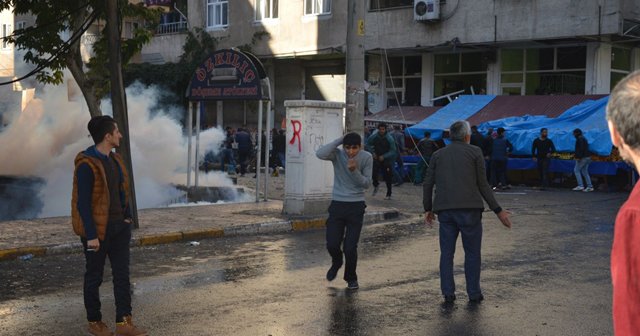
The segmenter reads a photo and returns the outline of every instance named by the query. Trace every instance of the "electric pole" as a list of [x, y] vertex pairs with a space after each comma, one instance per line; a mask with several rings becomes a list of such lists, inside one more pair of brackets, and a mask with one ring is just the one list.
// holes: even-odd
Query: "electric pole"
[[363, 136], [364, 130], [364, 84], [365, 76], [364, 47], [365, 23], [364, 25], [365, 5], [365, 0], [348, 0], [347, 6], [348, 24], [347, 22], [346, 81], [346, 128], [348, 132], [356, 132]]
[[120, 19], [119, 19], [118, 0], [107, 0], [107, 31], [109, 51], [108, 50], [109, 60], [111, 95], [113, 112], [113, 116], [117, 123], [122, 129], [120, 130], [123, 135], [122, 143], [117, 151], [122, 155], [129, 174], [129, 182], [131, 193], [129, 203], [133, 219], [133, 224], [136, 229], [139, 227], [138, 220], [137, 207], [131, 154], [127, 107], [122, 75]]

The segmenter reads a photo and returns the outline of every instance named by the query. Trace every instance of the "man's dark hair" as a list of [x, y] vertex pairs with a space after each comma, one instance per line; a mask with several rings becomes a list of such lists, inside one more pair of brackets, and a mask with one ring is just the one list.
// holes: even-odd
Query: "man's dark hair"
[[540, 133], [542, 133], [544, 131], [548, 131], [548, 129], [546, 128], [541, 128]]
[[477, 130], [477, 125], [475, 125], [471, 126], [471, 128], [472, 132], [476, 132]]
[[583, 134], [582, 130], [578, 128], [574, 129], [573, 132], [574, 136], [578, 136]]
[[503, 127], [499, 127], [497, 130], [497, 134], [500, 135], [504, 134], [505, 130]]
[[615, 86], [610, 95], [606, 110], [606, 118], [611, 122], [626, 144], [635, 150], [640, 149], [640, 70], [628, 75]]
[[387, 129], [387, 124], [383, 122], [382, 122], [378, 124], [377, 127], [379, 129], [385, 127], [383, 128]]
[[347, 134], [343, 137], [343, 147], [344, 145], [351, 146], [361, 146], [362, 141], [361, 137], [358, 133], [352, 132]]
[[88, 129], [95, 144], [98, 144], [102, 142], [107, 134], [111, 134], [116, 128], [117, 122], [110, 116], [103, 115], [105, 116], [98, 116], [91, 118], [87, 126]]
[[430, 138], [431, 134], [429, 131], [425, 131], [424, 133], [424, 137], [426, 138]]

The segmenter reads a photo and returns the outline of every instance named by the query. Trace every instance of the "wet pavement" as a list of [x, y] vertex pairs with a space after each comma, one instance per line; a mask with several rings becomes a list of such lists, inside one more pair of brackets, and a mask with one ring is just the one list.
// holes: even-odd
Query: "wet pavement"
[[[287, 234], [259, 235], [201, 240], [199, 246], [180, 243], [132, 248], [132, 269], [134, 320], [149, 330], [151, 335], [521, 335], [612, 335], [609, 254], [615, 213], [627, 195], [623, 193], [574, 193], [564, 190], [541, 192], [526, 188], [516, 188], [512, 191], [498, 194], [498, 200], [513, 213], [514, 228], [510, 231], [503, 228], [492, 213], [484, 213], [483, 267], [481, 281], [486, 300], [477, 305], [469, 305], [464, 289], [463, 254], [460, 244], [457, 249], [455, 268], [458, 300], [452, 306], [443, 306], [439, 288], [438, 267], [439, 252], [437, 230], [426, 228], [419, 217], [392, 222], [368, 225], [364, 228], [359, 251], [359, 291], [347, 291], [341, 277], [330, 283], [323, 279], [330, 260], [324, 248], [324, 230], [314, 230]], [[81, 285], [84, 260], [80, 253], [48, 256], [27, 261], [14, 260], [0, 263], [0, 335], [80, 335], [84, 320]], [[368, 197], [367, 204], [395, 206], [407, 217], [420, 214], [420, 188], [406, 185], [394, 190], [395, 199], [390, 201]], [[113, 325], [114, 308], [108, 269], [102, 289], [103, 313], [106, 323]]]

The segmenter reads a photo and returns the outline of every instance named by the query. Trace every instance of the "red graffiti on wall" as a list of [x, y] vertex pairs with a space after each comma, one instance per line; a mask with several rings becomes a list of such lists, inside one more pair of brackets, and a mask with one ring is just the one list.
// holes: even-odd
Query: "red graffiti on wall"
[[301, 144], [301, 140], [300, 133], [302, 128], [302, 124], [300, 121], [296, 120], [291, 120], [292, 127], [293, 131], [293, 135], [290, 141], [288, 142], [292, 145], [295, 144], [295, 143], [297, 137], [298, 145], [298, 149], [300, 153], [302, 151]]

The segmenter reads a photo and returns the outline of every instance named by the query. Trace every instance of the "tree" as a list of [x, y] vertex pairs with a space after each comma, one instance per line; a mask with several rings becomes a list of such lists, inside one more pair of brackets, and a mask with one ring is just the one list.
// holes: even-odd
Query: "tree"
[[[101, 115], [100, 100], [110, 91], [109, 82], [108, 63], [106, 30], [99, 31], [98, 38], [93, 46], [94, 56], [85, 64], [80, 53], [80, 43], [82, 35], [95, 23], [106, 20], [105, 0], [0, 0], [0, 10], [13, 9], [13, 13], [17, 15], [30, 14], [36, 16], [36, 25], [16, 30], [6, 40], [25, 52], [24, 57], [25, 62], [35, 65], [35, 70], [26, 75], [35, 75], [38, 81], [47, 84], [60, 84], [64, 81], [63, 71], [68, 68], [85, 98], [91, 116]], [[153, 30], [159, 22], [160, 10], [147, 8], [142, 4], [132, 4], [125, 0], [119, 0], [120, 20], [124, 17], [138, 20], [144, 23], [133, 30], [133, 37], [122, 41], [122, 61], [125, 65], [152, 37]]]

